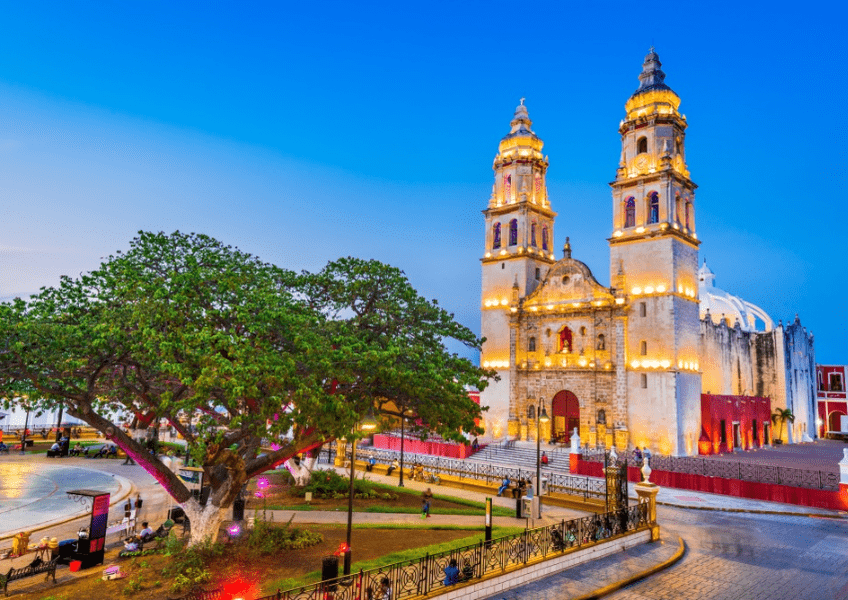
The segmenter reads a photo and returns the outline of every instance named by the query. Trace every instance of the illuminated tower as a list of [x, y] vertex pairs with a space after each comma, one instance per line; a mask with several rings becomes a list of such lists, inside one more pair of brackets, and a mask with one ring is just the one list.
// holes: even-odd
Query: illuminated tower
[[652, 48], [645, 58], [638, 88], [625, 105], [626, 115], [619, 128], [622, 142], [621, 158], [615, 181], [611, 183], [613, 204], [613, 234], [610, 240], [611, 274], [618, 274], [614, 285], [623, 287], [629, 297], [626, 336], [628, 412], [631, 441], [637, 445], [648, 444], [664, 452], [677, 455], [697, 453], [697, 437], [700, 432], [700, 405], [701, 379], [699, 371], [698, 241], [696, 233], [694, 184], [689, 177], [684, 150], [686, 119], [678, 110], [680, 99], [666, 84], [659, 57]]
[[522, 98], [511, 122], [511, 130], [501, 141], [493, 166], [495, 180], [487, 209], [483, 211], [486, 226], [484, 254], [482, 260], [482, 321], [481, 334], [485, 339], [481, 356], [481, 366], [497, 369], [502, 380], [490, 384], [481, 395], [481, 404], [491, 407], [485, 415], [486, 436], [497, 438], [507, 434], [506, 427], [509, 414], [510, 384], [515, 367], [514, 345], [511, 341], [515, 334], [510, 325], [511, 308], [539, 285], [549, 266], [555, 262], [553, 251], [553, 229], [556, 213], [551, 210], [546, 187], [547, 158], [542, 155], [543, 142], [530, 128], [532, 124]]

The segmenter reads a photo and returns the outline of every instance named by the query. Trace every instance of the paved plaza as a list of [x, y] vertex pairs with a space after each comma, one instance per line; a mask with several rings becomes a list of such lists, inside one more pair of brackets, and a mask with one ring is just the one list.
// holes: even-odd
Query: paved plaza
[[[685, 541], [686, 553], [675, 565], [612, 593], [611, 598], [631, 600], [702, 599], [848, 599], [848, 518], [837, 512], [665, 488], [660, 491], [660, 499], [675, 506], [659, 506], [662, 542], [642, 545], [493, 596], [489, 600], [581, 598], [667, 563], [680, 547], [678, 539]], [[125, 465], [116, 460], [62, 459], [56, 462], [41, 455], [18, 456], [0, 457], [1, 478], [0, 525], [13, 520], [15, 531], [0, 535], [0, 541], [23, 527], [24, 522], [33, 526], [35, 539], [46, 535], [64, 539], [73, 537], [77, 528], [88, 520], [77, 517], [76, 504], [66, 498], [65, 491], [78, 488], [114, 489], [109, 521], [121, 519], [125, 496], [141, 493], [151, 522], [163, 519], [170, 503], [160, 485], [138, 466]], [[344, 522], [347, 513], [335, 511], [272, 511], [276, 522], [317, 523]], [[354, 523], [421, 523], [419, 514], [354, 513]], [[408, 489], [419, 491], [432, 486], [434, 493], [483, 500], [481, 492], [407, 481]], [[481, 526], [483, 517], [439, 515], [437, 505], [430, 523]], [[544, 505], [543, 524], [581, 516], [580, 511]], [[495, 517], [496, 525], [541, 525], [509, 517]], [[4, 562], [3, 569], [22, 566], [32, 558], [27, 556]], [[61, 584], [81, 575], [63, 569], [56, 575]], [[397, 483], [397, 478], [368, 473], [367, 478], [386, 483]], [[495, 504], [514, 508], [513, 499], [494, 498]], [[34, 581], [26, 590], [38, 594], [42, 584]], [[697, 506], [705, 510], [688, 510], [687, 505]], [[35, 522], [49, 518], [40, 528]], [[44, 584], [45, 592], [53, 584]]]
[[119, 521], [124, 515], [123, 506], [127, 497], [140, 493], [145, 501], [144, 517], [154, 522], [165, 517], [169, 504], [168, 497], [155, 480], [137, 465], [123, 465], [121, 460], [109, 459], [91, 459], [67, 457], [59, 459], [47, 458], [42, 454], [16, 455], [0, 456], [0, 547], [11, 545], [8, 539], [20, 531], [33, 531], [31, 541], [47, 535], [61, 539], [74, 538], [80, 526], [88, 523], [88, 516], [78, 503], [68, 497], [66, 491], [77, 489], [91, 489], [107, 491], [112, 495], [109, 522]]

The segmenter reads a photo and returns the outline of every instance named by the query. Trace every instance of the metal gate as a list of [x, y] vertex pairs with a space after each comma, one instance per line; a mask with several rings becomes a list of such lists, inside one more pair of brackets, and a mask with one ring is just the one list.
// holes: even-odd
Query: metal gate
[[626, 459], [619, 467], [616, 462], [610, 460], [609, 454], [607, 453], [604, 460], [605, 467], [604, 471], [606, 480], [606, 508], [608, 512], [624, 509], [628, 508], [628, 464]]

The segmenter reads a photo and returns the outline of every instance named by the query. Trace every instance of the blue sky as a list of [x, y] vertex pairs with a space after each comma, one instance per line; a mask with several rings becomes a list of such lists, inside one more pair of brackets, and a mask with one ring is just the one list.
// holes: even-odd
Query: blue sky
[[601, 283], [609, 284], [607, 237], [612, 233], [610, 189], [621, 150], [617, 128], [649, 47], [654, 44], [688, 121], [687, 159], [697, 190], [698, 235], [718, 286], [763, 307], [775, 320], [800, 318], [815, 333], [818, 363], [848, 363], [848, 273], [841, 210], [848, 160], [844, 109], [848, 83], [842, 30], [848, 11], [841, 3], [812, 2], [792, 13], [773, 3], [700, 3], [694, 7], [623, 3], [406, 3], [26, 2], [5, 5], [0, 26], [0, 213], [5, 229], [0, 244], [0, 298], [23, 295], [92, 268], [142, 230], [201, 231], [287, 268], [313, 270], [342, 255], [376, 258], [403, 268], [419, 291], [456, 313], [457, 319], [478, 332], [484, 208], [492, 185], [491, 162], [521, 96], [550, 157], [549, 191], [557, 218], [555, 246], [570, 235], [575, 257], [587, 263]]

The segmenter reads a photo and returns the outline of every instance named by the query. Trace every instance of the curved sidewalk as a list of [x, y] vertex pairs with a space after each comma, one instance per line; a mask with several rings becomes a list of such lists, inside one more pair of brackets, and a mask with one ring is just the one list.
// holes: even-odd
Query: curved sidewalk
[[[770, 514], [800, 516], [809, 516], [839, 518], [848, 518], [848, 512], [817, 508], [799, 505], [749, 499], [732, 496], [714, 494], [698, 491], [661, 487], [657, 497], [658, 504], [680, 508], [734, 512], [744, 512], [758, 514]], [[629, 494], [632, 498], [636, 498], [634, 483], [629, 483]]]

